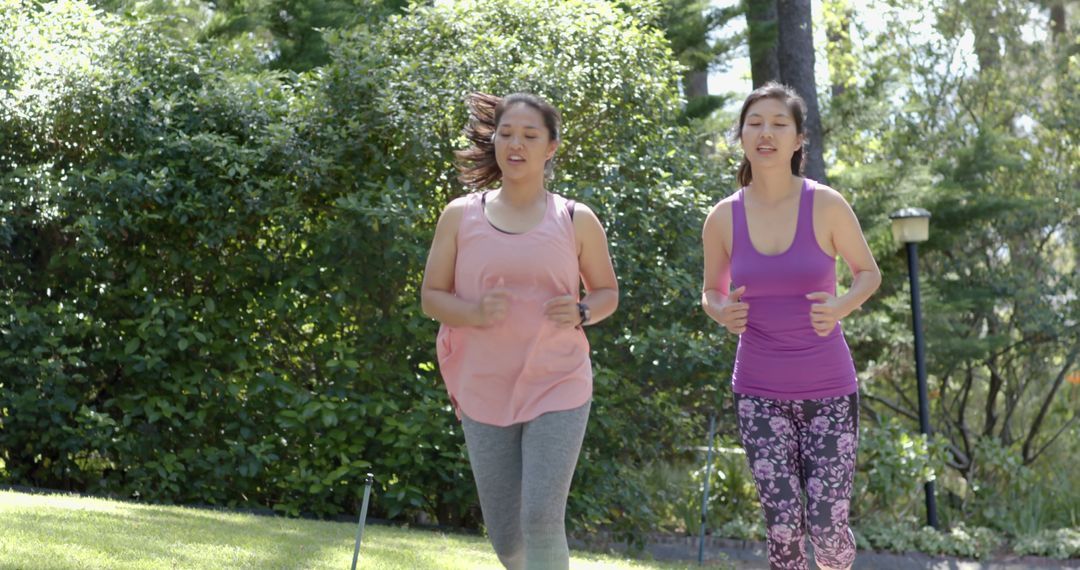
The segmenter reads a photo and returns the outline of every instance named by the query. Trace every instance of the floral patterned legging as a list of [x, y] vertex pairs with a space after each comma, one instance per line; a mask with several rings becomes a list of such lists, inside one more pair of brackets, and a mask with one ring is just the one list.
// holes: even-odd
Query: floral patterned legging
[[[809, 569], [804, 542], [808, 530], [818, 564], [834, 569], [847, 569], [855, 559], [855, 545], [848, 521], [858, 434], [858, 393], [845, 396], [806, 400], [778, 400], [739, 394], [735, 395], [740, 433], [765, 516], [770, 567], [779, 570], [805, 570]], [[803, 492], [806, 496], [805, 510], [802, 501]]]

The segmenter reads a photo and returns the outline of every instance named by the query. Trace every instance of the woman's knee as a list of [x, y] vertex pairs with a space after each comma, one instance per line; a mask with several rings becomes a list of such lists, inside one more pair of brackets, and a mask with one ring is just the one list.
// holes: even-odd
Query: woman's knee
[[811, 526], [810, 539], [814, 549], [814, 557], [819, 566], [824, 570], [845, 570], [851, 567], [854, 561], [856, 553], [856, 547], [854, 537], [850, 528], [845, 525], [841, 527], [834, 526], [824, 527], [817, 527]]
[[489, 538], [499, 560], [509, 570], [518, 570], [524, 568], [524, 561], [525, 557], [524, 548], [524, 542], [519, 531], [508, 529], [501, 530], [488, 527], [488, 532]]
[[788, 545], [801, 543], [804, 539], [804, 532], [800, 525], [792, 525], [781, 523], [777, 523], [768, 527], [768, 538], [769, 542], [777, 545]]
[[530, 502], [526, 500], [521, 513], [521, 525], [525, 535], [549, 532], [563, 532], [565, 525], [565, 508], [559, 508], [555, 501]]
[[520, 549], [511, 552], [507, 553], [496, 551], [497, 556], [499, 560], [507, 570], [524, 570], [525, 558], [524, 551]]

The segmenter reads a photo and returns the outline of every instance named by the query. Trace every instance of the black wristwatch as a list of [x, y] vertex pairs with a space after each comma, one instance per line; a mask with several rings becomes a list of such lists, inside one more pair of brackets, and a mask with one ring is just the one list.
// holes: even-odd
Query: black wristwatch
[[580, 320], [578, 326], [580, 327], [585, 325], [589, 321], [591, 317], [591, 313], [589, 307], [585, 304], [580, 302], [576, 304], [578, 309]]

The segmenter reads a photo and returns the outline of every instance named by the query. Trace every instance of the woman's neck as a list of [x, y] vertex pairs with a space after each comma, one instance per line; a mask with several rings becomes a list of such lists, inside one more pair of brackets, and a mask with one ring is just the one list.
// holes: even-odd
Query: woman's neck
[[533, 180], [529, 181], [516, 181], [504, 180], [498, 195], [499, 200], [513, 207], [527, 207], [533, 205], [542, 198], [547, 193], [542, 180], [538, 181]]
[[753, 194], [756, 201], [767, 204], [776, 204], [797, 195], [802, 186], [802, 178], [793, 175], [788, 171], [779, 171], [754, 172], [752, 182], [747, 191]]

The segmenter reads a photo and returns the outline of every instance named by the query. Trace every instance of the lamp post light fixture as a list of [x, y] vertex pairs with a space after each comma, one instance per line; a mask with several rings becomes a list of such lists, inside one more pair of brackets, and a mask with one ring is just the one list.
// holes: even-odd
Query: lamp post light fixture
[[[922, 333], [921, 304], [918, 274], [918, 243], [926, 241], [929, 236], [929, 224], [930, 212], [920, 208], [904, 208], [891, 214], [893, 236], [897, 243], [903, 243], [906, 249], [910, 283], [912, 318], [914, 336], [919, 408], [920, 431], [929, 439], [931, 433], [925, 360], [925, 346]], [[927, 524], [936, 529], [938, 524], [934, 484], [933, 480], [924, 482]]]

